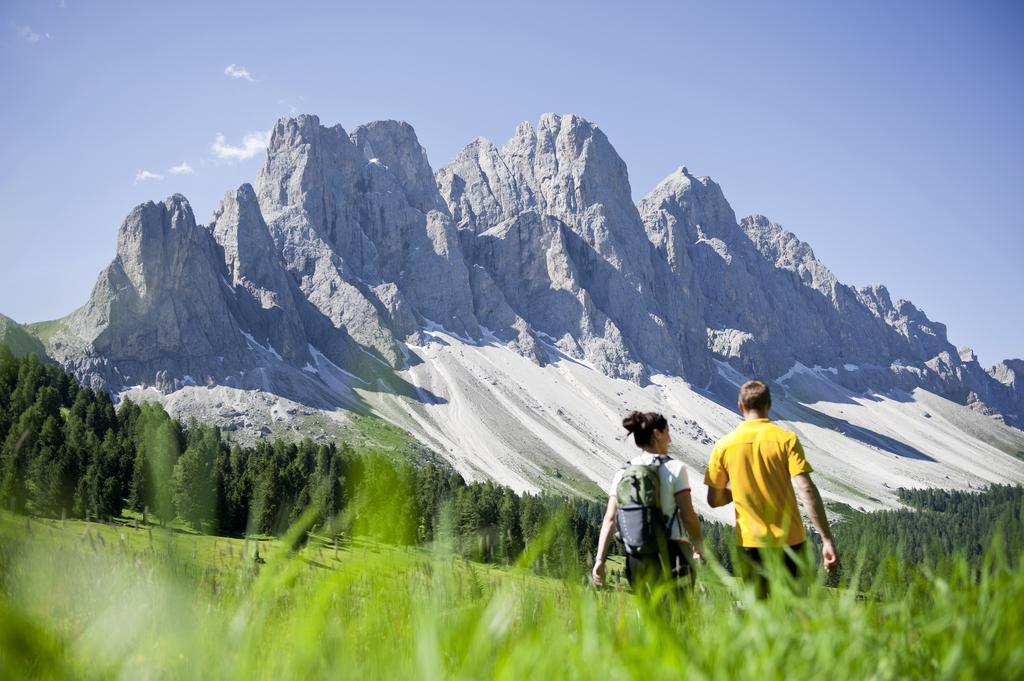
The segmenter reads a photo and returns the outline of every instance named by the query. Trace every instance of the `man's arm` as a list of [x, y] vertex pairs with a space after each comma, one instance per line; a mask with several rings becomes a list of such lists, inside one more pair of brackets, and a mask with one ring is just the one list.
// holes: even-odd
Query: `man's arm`
[[615, 495], [610, 495], [607, 508], [603, 520], [600, 532], [596, 558], [592, 573], [592, 579], [595, 586], [602, 586], [604, 581], [605, 573], [605, 560], [611, 535], [615, 528], [616, 523], [617, 500]]
[[733, 499], [731, 489], [727, 488], [719, 488], [708, 486], [707, 501], [709, 505], [713, 508], [721, 507], [733, 502]]
[[675, 499], [681, 523], [686, 531], [691, 540], [694, 549], [695, 559], [701, 557], [704, 552], [702, 532], [699, 521], [693, 507], [690, 489], [680, 491], [675, 494]]
[[705, 474], [704, 482], [708, 489], [707, 496], [707, 502], [713, 508], [721, 507], [733, 502], [732, 492], [729, 488], [729, 475], [723, 460], [723, 451], [718, 443], [713, 450]]
[[800, 473], [793, 478], [802, 503], [813, 525], [823, 540], [822, 554], [826, 571], [831, 571], [838, 561], [838, 557], [833, 542], [824, 506], [819, 492], [808, 473]]

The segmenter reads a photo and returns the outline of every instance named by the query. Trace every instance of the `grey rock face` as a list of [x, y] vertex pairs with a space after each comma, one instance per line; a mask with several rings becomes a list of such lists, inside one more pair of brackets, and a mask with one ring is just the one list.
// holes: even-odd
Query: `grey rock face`
[[304, 298], [285, 269], [260, 211], [254, 190], [246, 183], [236, 191], [227, 194], [212, 218], [209, 229], [221, 250], [227, 273], [227, 280], [233, 289], [240, 326], [263, 346], [273, 349], [294, 362], [304, 361], [308, 357], [306, 327], [300, 313]]
[[[805, 364], [828, 366], [836, 341], [828, 317], [832, 305], [819, 291], [807, 289], [795, 273], [777, 267], [762, 255], [737, 221], [719, 186], [707, 178], [694, 176], [685, 168], [680, 168], [664, 180], [640, 202], [640, 209], [649, 237], [677, 276], [687, 283], [693, 297], [701, 301], [707, 348], [719, 358], [735, 364], [742, 372], [770, 377], [782, 374], [800, 357]], [[791, 302], [802, 297], [805, 305], [794, 307]]]
[[191, 208], [185, 198], [176, 194], [162, 203], [146, 203], [135, 208], [124, 221], [118, 236], [117, 257], [100, 276], [88, 303], [69, 317], [65, 326], [72, 331], [60, 333], [50, 342], [55, 358], [79, 373], [94, 374], [101, 384], [120, 385], [156, 382], [164, 389], [172, 389], [187, 376], [200, 385], [224, 375], [224, 368], [246, 363], [248, 353], [233, 311], [233, 293], [224, 276], [225, 270], [209, 231], [196, 224]]
[[308, 300], [340, 329], [397, 366], [401, 358], [395, 342], [416, 333], [418, 326], [427, 318], [458, 333], [478, 335], [480, 330], [473, 314], [468, 272], [455, 231], [424, 154], [410, 126], [390, 120], [359, 127], [350, 138], [340, 126], [325, 129], [313, 115], [279, 121], [272, 134], [267, 163], [257, 178], [258, 201], [286, 265]]
[[[880, 291], [872, 306], [865, 304], [870, 293], [855, 291], [839, 283], [806, 244], [762, 216], [751, 216], [738, 223], [719, 186], [708, 178], [695, 176], [682, 167], [667, 178], [639, 203], [649, 236], [674, 272], [684, 279], [703, 303], [709, 350], [745, 372], [769, 377], [781, 375], [795, 363], [833, 367], [849, 364], [889, 364], [891, 360], [924, 361], [947, 347], [944, 329], [902, 303], [899, 309]], [[933, 333], [931, 344], [921, 338], [924, 328]]]
[[1018, 359], [1006, 359], [1001, 362], [990, 369], [988, 373], [1005, 386], [1018, 391], [1024, 388], [1024, 360]]
[[236, 191], [227, 193], [212, 218], [209, 228], [219, 248], [219, 254], [225, 265], [227, 279], [233, 290], [236, 320], [250, 350], [264, 350], [275, 358], [299, 367], [307, 365], [312, 360], [311, 347], [338, 365], [357, 366], [366, 359], [346, 332], [338, 329], [306, 297], [295, 278], [288, 271], [263, 218], [254, 189], [247, 183]]
[[759, 253], [777, 268], [796, 273], [804, 285], [818, 291], [833, 300], [836, 296], [836, 290], [840, 285], [832, 272], [817, 259], [809, 245], [801, 241], [794, 235], [760, 215], [754, 215], [744, 219], [741, 223], [741, 227]]
[[873, 286], [856, 289], [842, 284], [815, 256], [809, 245], [757, 214], [738, 222], [717, 184], [680, 167], [638, 204], [649, 237], [667, 264], [703, 303], [709, 352], [749, 375], [779, 376], [797, 361], [807, 366], [839, 367], [854, 366], [854, 370], [838, 371], [836, 380], [856, 390], [924, 387], [961, 403], [1001, 411], [1010, 423], [1017, 423], [1021, 397], [1005, 390], [981, 370], [972, 354], [962, 357], [947, 340], [945, 326], [931, 320], [910, 302], [892, 299], [884, 286]]
[[[402, 122], [378, 120], [347, 133], [341, 126], [323, 127], [314, 115], [280, 120], [274, 125], [266, 161], [255, 182], [226, 195], [207, 228], [197, 224], [183, 196], [137, 207], [123, 223], [114, 262], [102, 273], [87, 304], [64, 320], [47, 344], [49, 354], [95, 386], [153, 385], [169, 391], [188, 383], [254, 387], [329, 404], [344, 392], [344, 381], [381, 378], [380, 362], [395, 368], [416, 360], [402, 345], [437, 325], [480, 342], [499, 342], [543, 365], [560, 353], [585, 361], [607, 375], [644, 383], [656, 371], [682, 376], [695, 385], [715, 390], [715, 361], [770, 379], [784, 375], [796, 363], [835, 368], [835, 380], [857, 390], [923, 387], [1021, 426], [1023, 361], [1010, 359], [985, 372], [970, 351], [959, 352], [946, 339], [946, 329], [908, 301], [894, 300], [883, 286], [853, 288], [838, 281], [807, 244], [759, 214], [738, 220], [718, 184], [680, 167], [634, 206], [625, 164], [599, 128], [577, 116], [545, 114], [535, 127], [524, 122], [501, 149], [480, 137], [434, 174], [412, 127]], [[318, 372], [333, 363], [333, 383]]]
[[496, 147], [484, 138], [479, 138], [464, 149], [448, 164], [436, 172], [436, 179], [439, 189], [449, 208], [454, 221], [458, 227], [474, 229], [496, 225], [519, 214], [525, 210], [517, 179]]
[[[357, 153], [341, 126], [323, 128], [316, 117], [301, 116], [295, 119], [280, 120], [273, 129], [267, 161], [257, 177], [256, 192], [262, 213], [285, 265], [309, 302], [338, 329], [349, 335], [358, 343], [378, 353], [391, 363], [398, 363], [400, 356], [386, 321], [387, 313], [360, 276], [360, 271], [376, 266], [376, 250], [341, 229], [348, 221], [337, 219], [350, 208], [329, 188], [350, 186], [360, 163]], [[352, 262], [347, 261], [334, 246], [336, 241], [344, 244]]]
[[[692, 339], [678, 322], [685, 315], [669, 272], [659, 261], [632, 202], [626, 166], [597, 127], [578, 117], [544, 114], [535, 128], [524, 122], [500, 151], [486, 140], [477, 139], [437, 173], [437, 181], [447, 205], [464, 236], [462, 245], [473, 266], [483, 270], [504, 296], [501, 304], [480, 300], [482, 291], [475, 290], [477, 309], [511, 309], [534, 329], [553, 338], [562, 352], [586, 360], [606, 374], [642, 381], [651, 369], [700, 376], [708, 372], [703, 356], [692, 356]], [[523, 276], [533, 277], [525, 287]]]
[[928, 359], [953, 349], [946, 337], [946, 326], [930, 320], [910, 302], [903, 300], [892, 301], [888, 291], [884, 286], [876, 285], [856, 289], [857, 299], [875, 316], [885, 322], [888, 327], [896, 331], [904, 345], [904, 357], [915, 359]]

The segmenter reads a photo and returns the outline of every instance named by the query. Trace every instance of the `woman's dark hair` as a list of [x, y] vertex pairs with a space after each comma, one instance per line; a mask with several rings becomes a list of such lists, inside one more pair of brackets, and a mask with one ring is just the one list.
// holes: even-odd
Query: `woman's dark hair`
[[664, 430], [669, 426], [666, 419], [661, 413], [633, 411], [623, 421], [623, 427], [633, 435], [636, 445], [641, 448], [650, 444], [655, 430]]

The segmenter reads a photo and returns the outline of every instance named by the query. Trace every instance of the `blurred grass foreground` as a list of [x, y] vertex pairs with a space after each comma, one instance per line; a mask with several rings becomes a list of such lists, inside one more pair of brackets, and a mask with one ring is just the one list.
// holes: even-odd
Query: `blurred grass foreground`
[[472, 562], [452, 551], [443, 536], [426, 547], [395, 546], [361, 538], [357, 527], [344, 542], [316, 534], [315, 514], [306, 514], [283, 538], [227, 538], [149, 526], [33, 518], [0, 511], [0, 675], [4, 679], [313, 679], [317, 678], [554, 679], [1024, 679], [1024, 573], [996, 540], [978, 565], [962, 557], [945, 560], [941, 572], [882, 561], [873, 575], [851, 573], [838, 589], [819, 580], [802, 596], [777, 588], [766, 601], [756, 601], [751, 590], [713, 562], [702, 566], [694, 593], [681, 601], [645, 601], [619, 589], [596, 591], [587, 585], [584, 566], [562, 578], [544, 577], [529, 569], [548, 543], [559, 540], [557, 523], [525, 549], [516, 565], [502, 567]]
[[340, 442], [261, 440], [245, 448], [209, 424], [176, 422], [156, 403], [133, 404], [90, 389], [33, 354], [19, 358], [0, 344], [0, 590], [0, 681], [15, 679], [635, 679], [1024, 679], [1024, 487], [993, 486], [984, 491], [899, 490], [904, 509], [867, 514], [845, 505], [830, 506], [844, 570], [794, 593], [779, 587], [764, 602], [731, 576], [733, 531], [724, 525], [703, 524], [710, 561], [699, 568], [695, 589], [683, 599], [635, 597], [622, 588], [621, 562], [612, 566], [609, 590], [594, 591], [587, 578], [605, 500], [517, 493], [489, 482], [469, 482], [380, 422], [364, 419]]

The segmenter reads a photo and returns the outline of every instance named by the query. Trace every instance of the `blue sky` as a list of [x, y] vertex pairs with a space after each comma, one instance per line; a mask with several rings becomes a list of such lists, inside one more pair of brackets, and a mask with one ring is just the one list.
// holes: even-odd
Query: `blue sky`
[[535, 122], [544, 111], [576, 112], [601, 126], [628, 164], [634, 198], [639, 198], [680, 164], [717, 180], [739, 216], [761, 212], [810, 243], [823, 261], [847, 284], [882, 283], [947, 325], [952, 342], [974, 347], [984, 364], [1024, 355], [1024, 316], [1018, 296], [1023, 284], [1024, 214], [1018, 198], [1024, 185], [1024, 7], [1020, 3], [870, 2], [535, 2], [175, 3], [5, 0], [0, 7], [0, 126], [5, 140], [0, 176], [0, 311], [22, 322], [61, 317], [85, 302], [98, 273], [114, 256], [118, 225], [135, 204], [181, 191], [205, 223], [224, 192], [254, 178], [263, 159], [258, 140], [278, 116], [307, 111], [349, 129], [369, 120], [397, 117], [413, 124], [436, 169], [479, 134], [501, 144], [522, 120]]

